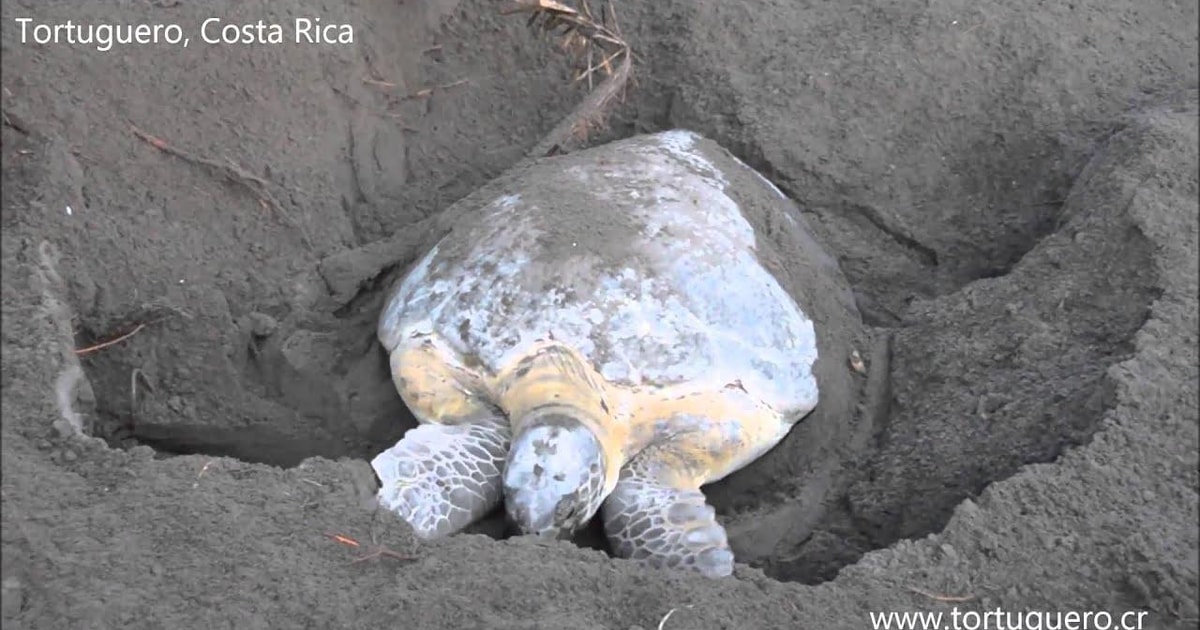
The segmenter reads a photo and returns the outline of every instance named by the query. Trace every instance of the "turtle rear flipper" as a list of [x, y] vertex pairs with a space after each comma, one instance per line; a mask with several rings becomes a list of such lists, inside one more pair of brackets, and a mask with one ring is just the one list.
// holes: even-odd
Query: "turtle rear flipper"
[[396, 513], [408, 523], [420, 539], [435, 539], [457, 533], [498, 506], [503, 496], [503, 466], [511, 440], [511, 432], [507, 418], [498, 416], [451, 425], [423, 424], [408, 431], [399, 442], [373, 459], [371, 465], [382, 484], [377, 497], [383, 507]]
[[604, 526], [613, 550], [618, 556], [635, 560], [657, 568], [678, 568], [695, 570], [708, 577], [723, 577], [732, 574], [734, 558], [728, 544], [725, 529], [716, 521], [714, 509], [707, 504], [696, 480], [660, 460], [652, 447], [622, 469], [620, 479], [602, 507]]

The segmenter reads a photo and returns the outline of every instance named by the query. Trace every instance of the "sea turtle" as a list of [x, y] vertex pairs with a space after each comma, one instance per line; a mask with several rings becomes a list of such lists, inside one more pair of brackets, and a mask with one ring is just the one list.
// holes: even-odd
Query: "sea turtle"
[[[503, 502], [510, 521], [524, 534], [567, 537], [600, 512], [614, 554], [661, 567], [691, 568], [714, 578], [731, 574], [734, 560], [725, 533], [699, 488], [739, 469], [774, 447], [819, 401], [812, 367], [818, 355], [813, 323], [760, 259], [756, 233], [728, 193], [729, 179], [707, 156], [721, 148], [691, 132], [672, 131], [637, 137], [540, 162], [517, 177], [416, 262], [389, 295], [376, 334], [389, 355], [393, 384], [420, 424], [371, 462], [382, 484], [377, 500], [409, 523], [420, 538], [432, 539], [456, 533]], [[766, 180], [738, 174], [740, 182], [766, 187]]]

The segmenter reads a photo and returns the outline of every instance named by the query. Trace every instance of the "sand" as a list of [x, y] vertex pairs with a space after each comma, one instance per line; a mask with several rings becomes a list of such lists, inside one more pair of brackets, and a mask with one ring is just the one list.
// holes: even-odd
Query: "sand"
[[[1142, 613], [1143, 628], [1196, 628], [1198, 609], [1198, 310], [1197, 5], [1171, 2], [1011, 3], [618, 3], [623, 29], [637, 52], [636, 84], [598, 141], [682, 127], [712, 137], [783, 190], [841, 269], [862, 322], [861, 353], [868, 373], [764, 459], [706, 491], [727, 524], [741, 564], [729, 580], [643, 570], [586, 545], [501, 538], [494, 523], [438, 543], [418, 543], [398, 520], [370, 508], [374, 481], [365, 459], [412, 424], [390, 384], [372, 327], [384, 289], [455, 221], [454, 203], [481, 192], [539, 141], [583, 95], [554, 47], [484, 0], [320, 5], [290, 2], [120, 3], [95, 8], [8, 2], [3, 8], [2, 247], [2, 621], [18, 628], [198, 627], [633, 628], [675, 628], [864, 628], [886, 611], [1036, 611]], [[77, 45], [20, 41], [24, 16], [42, 24], [179, 24], [190, 45]], [[202, 21], [284, 23], [286, 43], [247, 45], [200, 42]], [[295, 44], [290, 31], [297, 16], [353, 27], [354, 43]]]

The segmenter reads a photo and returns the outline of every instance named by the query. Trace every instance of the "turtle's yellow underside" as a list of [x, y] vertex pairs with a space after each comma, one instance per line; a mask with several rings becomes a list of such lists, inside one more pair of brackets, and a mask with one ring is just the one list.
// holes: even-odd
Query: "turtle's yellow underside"
[[614, 486], [622, 465], [647, 447], [669, 437], [675, 446], [657, 456], [673, 459], [669, 468], [677, 473], [680, 484], [698, 486], [721, 478], [758, 457], [786, 434], [787, 428], [779, 413], [748, 395], [738, 383], [692, 382], [663, 386], [650, 385], [628, 386], [607, 382], [576, 350], [552, 341], [538, 343], [525, 355], [491, 374], [464, 366], [451, 349], [431, 335], [407, 340], [391, 354], [392, 376], [402, 398], [421, 423], [454, 424], [470, 421], [499, 409], [509, 418], [515, 432], [520, 430], [520, 421], [537, 407], [564, 406], [595, 432], [609, 461], [607, 487]]

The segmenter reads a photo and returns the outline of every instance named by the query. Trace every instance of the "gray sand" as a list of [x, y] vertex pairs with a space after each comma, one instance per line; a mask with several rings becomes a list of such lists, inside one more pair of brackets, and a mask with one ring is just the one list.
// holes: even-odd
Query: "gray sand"
[[[369, 509], [373, 480], [365, 459], [411, 426], [372, 335], [383, 290], [457, 218], [443, 211], [506, 171], [582, 97], [555, 48], [483, 0], [311, 6], [292, 2], [138, 3], [88, 8], [8, 3], [3, 8], [3, 189], [2, 620], [17, 628], [653, 628], [673, 609], [665, 628], [865, 628], [879, 610], [1144, 611], [1146, 628], [1195, 628], [1198, 611], [1198, 307], [1197, 8], [1195, 3], [734, 3], [675, 1], [618, 4], [624, 30], [639, 53], [638, 82], [602, 140], [681, 126], [711, 137], [765, 175], [792, 199], [847, 278], [865, 325], [863, 385], [758, 463], [709, 489], [744, 564], [727, 581], [647, 571], [586, 546], [496, 538], [494, 523], [442, 542], [421, 545], [396, 519]], [[100, 52], [85, 46], [21, 43], [17, 16], [44, 22], [178, 23], [193, 33], [204, 18], [284, 23], [304, 14], [355, 26], [353, 45], [145, 45]], [[134, 331], [126, 340], [81, 355], [73, 351]], [[156, 150], [134, 128], [186, 154]], [[396, 553], [350, 564], [382, 544]]]

